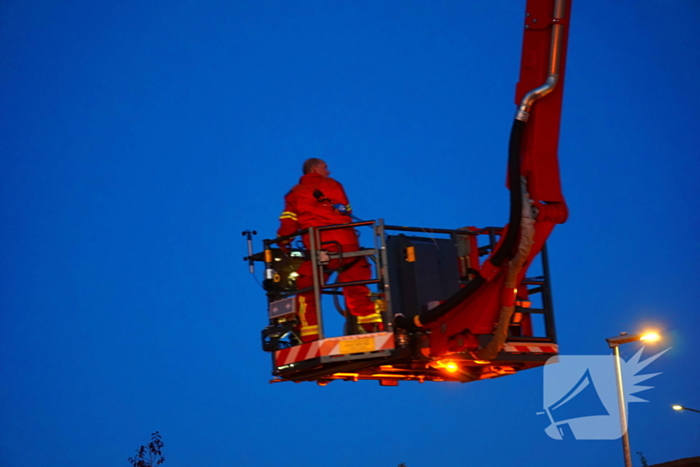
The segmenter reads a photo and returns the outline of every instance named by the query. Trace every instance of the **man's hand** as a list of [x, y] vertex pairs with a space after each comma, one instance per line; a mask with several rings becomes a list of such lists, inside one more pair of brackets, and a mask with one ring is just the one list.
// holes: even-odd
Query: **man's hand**
[[281, 251], [286, 255], [288, 256], [290, 252], [291, 248], [291, 241], [285, 241], [287, 242], [282, 242], [278, 243], [278, 246], [280, 250]]

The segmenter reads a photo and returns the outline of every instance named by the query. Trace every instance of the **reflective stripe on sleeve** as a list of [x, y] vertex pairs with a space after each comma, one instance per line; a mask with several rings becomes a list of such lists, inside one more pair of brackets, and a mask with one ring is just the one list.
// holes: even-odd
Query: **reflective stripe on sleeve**
[[284, 212], [282, 212], [281, 217], [280, 215], [279, 219], [291, 219], [295, 221], [297, 221], [297, 216], [295, 213], [286, 211]]

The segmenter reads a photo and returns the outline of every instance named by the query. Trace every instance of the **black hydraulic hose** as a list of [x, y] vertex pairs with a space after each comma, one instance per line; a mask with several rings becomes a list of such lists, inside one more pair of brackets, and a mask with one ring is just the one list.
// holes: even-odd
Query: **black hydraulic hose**
[[457, 292], [441, 304], [438, 306], [421, 314], [419, 318], [420, 322], [420, 325], [425, 325], [438, 319], [443, 316], [474, 293], [486, 282], [484, 278], [480, 276], [476, 276]]
[[[523, 205], [520, 156], [520, 150], [526, 122], [515, 119], [510, 134], [508, 163], [510, 195], [510, 219], [505, 238], [498, 249], [491, 257], [491, 263], [498, 267], [515, 256], [520, 232]], [[420, 325], [425, 325], [442, 317], [478, 290], [486, 281], [483, 277], [477, 276], [455, 294], [438, 306], [420, 315], [419, 319]]]
[[510, 216], [508, 228], [504, 239], [499, 248], [491, 257], [490, 262], [495, 266], [500, 267], [504, 262], [513, 258], [515, 254], [520, 233], [520, 227], [522, 215], [522, 206], [521, 159], [521, 151], [522, 139], [526, 123], [524, 120], [514, 120], [511, 132], [509, 146], [509, 159], [508, 163], [509, 173], [510, 201]]

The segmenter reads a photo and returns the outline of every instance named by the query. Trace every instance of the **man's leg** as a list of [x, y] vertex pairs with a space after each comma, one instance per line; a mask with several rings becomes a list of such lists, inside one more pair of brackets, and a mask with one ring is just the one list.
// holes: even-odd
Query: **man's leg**
[[[373, 332], [381, 330], [381, 314], [375, 308], [375, 304], [370, 298], [370, 289], [365, 285], [358, 285], [356, 286], [347, 286], [343, 288], [343, 292], [348, 309], [351, 314], [357, 317], [358, 326], [366, 332]], [[346, 266], [339, 274], [339, 282], [346, 282], [363, 281], [371, 279], [371, 268], [365, 257], [358, 257], [360, 258], [344, 260]]]
[[[296, 329], [301, 339], [304, 343], [318, 340], [319, 334], [316, 306], [313, 290], [308, 292], [297, 294], [297, 314], [300, 322]], [[312, 266], [310, 261], [305, 261], [297, 271], [298, 275], [296, 281], [297, 290], [313, 286]]]

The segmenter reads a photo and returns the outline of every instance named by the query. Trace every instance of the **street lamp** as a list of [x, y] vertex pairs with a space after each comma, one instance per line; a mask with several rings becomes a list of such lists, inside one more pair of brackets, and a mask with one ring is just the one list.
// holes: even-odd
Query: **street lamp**
[[613, 337], [606, 339], [609, 346], [614, 351], [619, 410], [620, 414], [620, 423], [622, 435], [623, 452], [625, 464], [625, 467], [632, 467], [630, 447], [628, 432], [626, 408], [623, 379], [622, 381], [621, 359], [619, 349], [619, 345], [639, 341], [654, 342], [659, 340], [660, 336], [654, 332], [632, 335], [628, 335], [625, 331], [618, 336]]
[[677, 411], [681, 411], [685, 410], [689, 411], [696, 412], [700, 413], [700, 410], [698, 410], [686, 407], [679, 405], [673, 405], [672, 408]]

